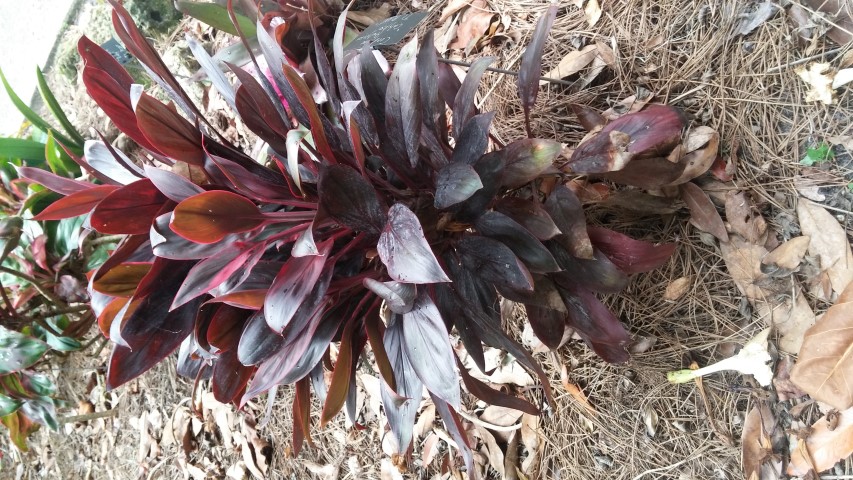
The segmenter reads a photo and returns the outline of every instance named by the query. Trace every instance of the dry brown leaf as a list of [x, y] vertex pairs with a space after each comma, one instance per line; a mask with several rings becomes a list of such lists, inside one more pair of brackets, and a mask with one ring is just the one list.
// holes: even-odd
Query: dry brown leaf
[[731, 227], [731, 231], [739, 235], [751, 244], [763, 245], [766, 239], [767, 229], [767, 225], [764, 219], [758, 210], [751, 201], [747, 197], [746, 192], [727, 192], [725, 205], [726, 219]]
[[809, 248], [809, 254], [819, 258], [821, 270], [828, 273], [832, 288], [837, 294], [841, 294], [853, 280], [853, 253], [849, 244], [845, 230], [827, 210], [816, 204], [804, 199], [798, 203], [797, 211], [802, 233], [811, 237]]
[[805, 452], [798, 448], [793, 451], [787, 471], [789, 475], [803, 476], [807, 474], [812, 466], [818, 473], [832, 468], [838, 461], [846, 458], [853, 454], [853, 409], [847, 409], [838, 414], [837, 423], [834, 429], [830, 431], [830, 423], [827, 416], [822, 417], [812, 426], [810, 435], [804, 441]]
[[340, 468], [340, 464], [335, 464], [321, 465], [309, 460], [303, 460], [302, 463], [306, 468], [320, 480], [337, 480]]
[[504, 453], [498, 444], [493, 434], [482, 426], [475, 426], [476, 435], [483, 441], [486, 452], [484, 452], [488, 458], [489, 464], [497, 473], [497, 478], [505, 478], [504, 459]]
[[650, 405], [646, 405], [642, 410], [641, 414], [642, 414], [643, 423], [646, 429], [646, 433], [650, 438], [654, 437], [657, 431], [659, 420], [659, 416], [655, 410]]
[[595, 44], [598, 50], [598, 53], [600, 57], [605, 63], [608, 67], [615, 68], [616, 64], [616, 55], [613, 49], [607, 43], [600, 41], [596, 41]]
[[451, 16], [462, 9], [472, 4], [471, 0], [450, 0], [447, 5], [442, 11], [441, 17], [439, 18], [438, 23], [443, 23]]
[[795, 175], [793, 179], [794, 186], [800, 195], [810, 200], [817, 202], [822, 202], [826, 200], [826, 196], [820, 192], [821, 186], [812, 181], [799, 175]]
[[391, 13], [391, 5], [387, 3], [383, 3], [379, 7], [373, 8], [363, 11], [349, 11], [347, 14], [347, 19], [365, 26], [370, 26], [390, 17]]
[[[786, 353], [796, 353], [802, 344], [804, 333], [815, 323], [815, 316], [797, 285], [793, 287], [788, 283], [772, 279], [760, 270], [761, 260], [767, 253], [766, 248], [748, 242], [736, 235], [730, 235], [730, 242], [720, 244], [721, 253], [729, 273], [741, 293], [745, 295], [756, 311], [758, 317], [764, 319], [767, 326], [774, 326], [780, 335], [778, 347]], [[796, 296], [793, 302], [787, 293], [791, 293]]]
[[592, 406], [587, 397], [579, 386], [569, 381], [568, 376], [567, 367], [563, 364], [561, 371], [561, 382], [566, 391], [592, 415], [596, 415], [597, 412], [593, 406]]
[[436, 412], [435, 405], [431, 404], [426, 406], [420, 414], [413, 430], [414, 439], [417, 440], [424, 436], [432, 430], [436, 417]]
[[808, 395], [791, 381], [790, 375], [795, 363], [793, 357], [789, 355], [781, 355], [776, 365], [775, 373], [773, 379], [773, 384], [780, 402], [792, 399], [798, 399]]
[[826, 403], [840, 410], [849, 409], [853, 404], [853, 283], [843, 293], [836, 304], [831, 307], [806, 333], [796, 364], [791, 373], [792, 382], [805, 391], [813, 398]]
[[[557, 66], [544, 75], [545, 77], [559, 79], [567, 77], [577, 73], [591, 63], [599, 54], [598, 47], [594, 44], [585, 46], [582, 50], [571, 51], [561, 59]], [[547, 83], [541, 80], [540, 84]]]
[[826, 15], [832, 23], [832, 27], [825, 35], [840, 45], [844, 45], [853, 40], [853, 12], [853, 7], [848, 0], [805, 0], [806, 4], [813, 9]]
[[428, 467], [436, 457], [436, 455], [439, 451], [438, 447], [440, 438], [434, 432], [430, 432], [424, 441], [422, 449], [422, 453], [421, 457], [425, 468]]
[[796, 29], [800, 37], [805, 40], [810, 40], [813, 35], [815, 24], [810, 15], [803, 7], [795, 3], [788, 10], [788, 17], [790, 22]]
[[521, 438], [521, 442], [527, 453], [527, 457], [522, 461], [521, 470], [525, 475], [533, 475], [538, 464], [539, 450], [542, 444], [540, 443], [538, 434], [539, 424], [539, 416], [524, 414], [521, 421], [522, 427], [520, 430]]
[[[841, 145], [849, 151], [847, 152], [853, 152], [853, 136], [849, 135], [840, 135], [838, 136], [832, 136], [826, 137], [826, 141], [834, 145]], [[853, 50], [849, 51], [853, 53]], [[853, 55], [850, 56], [853, 57]]]
[[795, 271], [803, 260], [810, 242], [810, 237], [805, 235], [791, 239], [784, 243], [766, 255], [762, 260], [762, 264], [768, 266], [774, 266], [785, 270], [789, 272]]
[[519, 419], [522, 415], [522, 412], [514, 409], [505, 407], [492, 405], [485, 409], [480, 416], [480, 419], [487, 423], [504, 427], [516, 424]]
[[634, 113], [639, 111], [646, 106], [646, 104], [654, 98], [654, 95], [649, 95], [641, 99], [637, 99], [636, 95], [632, 95], [620, 101], [602, 113], [605, 118], [610, 121], [614, 120], [628, 113]]
[[464, 11], [459, 19], [458, 25], [456, 31], [456, 38], [448, 47], [452, 49], [462, 49], [467, 53], [480, 42], [480, 41], [489, 31], [492, 24], [499, 20], [499, 16], [494, 12], [487, 9], [485, 0], [475, 0], [471, 4], [469, 8]]
[[722, 219], [713, 203], [707, 194], [697, 185], [691, 182], [687, 182], [680, 186], [681, 197], [687, 206], [691, 214], [691, 221], [696, 227], [713, 235], [722, 242], [727, 242], [729, 237]]
[[602, 10], [598, 0], [588, 0], [584, 8], [584, 13], [587, 21], [590, 27], [595, 26], [600, 19], [602, 15]]
[[801, 66], [795, 69], [795, 73], [810, 87], [805, 98], [806, 101], [819, 101], [828, 105], [835, 103], [835, 93], [832, 87], [834, 75], [829, 63], [824, 63], [814, 62], [806, 66]]
[[718, 155], [720, 138], [719, 133], [710, 127], [702, 126], [694, 128], [690, 131], [683, 145], [683, 155], [678, 161], [686, 167], [679, 178], [670, 184], [672, 185], [678, 185], [689, 181], [705, 173], [710, 169]]
[[671, 302], [677, 300], [687, 293], [691, 285], [691, 279], [688, 277], [681, 277], [674, 280], [668, 284], [663, 295], [663, 300]]
[[771, 440], [771, 433], [775, 426], [775, 420], [771, 411], [765, 402], [760, 402], [752, 408], [745, 419], [742, 434], [742, 465], [744, 473], [744, 478], [768, 479], [777, 478], [774, 474], [776, 466], [771, 457], [773, 452]]

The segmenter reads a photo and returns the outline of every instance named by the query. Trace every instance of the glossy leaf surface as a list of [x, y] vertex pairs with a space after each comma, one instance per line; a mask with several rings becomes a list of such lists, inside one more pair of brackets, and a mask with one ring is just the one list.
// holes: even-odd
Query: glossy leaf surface
[[388, 221], [380, 236], [377, 247], [380, 258], [385, 265], [391, 278], [402, 283], [429, 283], [446, 282], [450, 280], [442, 269], [424, 236], [423, 230], [416, 215], [403, 204], [396, 204], [389, 210]]

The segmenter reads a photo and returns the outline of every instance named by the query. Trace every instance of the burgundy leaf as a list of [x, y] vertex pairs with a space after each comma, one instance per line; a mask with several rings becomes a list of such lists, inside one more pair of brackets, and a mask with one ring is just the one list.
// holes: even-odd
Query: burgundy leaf
[[204, 192], [204, 189], [186, 179], [182, 176], [166, 170], [146, 165], [144, 168], [145, 173], [148, 178], [161, 193], [171, 200], [178, 203], [190, 197]]
[[475, 472], [473, 456], [466, 432], [457, 413], [451, 405], [435, 395], [430, 394], [437, 411], [441, 417], [446, 428], [455, 442], [465, 463], [468, 472]]
[[237, 351], [237, 347], [246, 321], [253, 312], [243, 309], [227, 305], [222, 305], [215, 309], [211, 317], [207, 328], [205, 341], [210, 347], [213, 353], [219, 353], [230, 350]]
[[505, 147], [507, 162], [504, 174], [504, 185], [510, 188], [515, 188], [525, 185], [536, 178], [552, 165], [562, 148], [560, 143], [552, 140], [536, 139], [523, 139], [511, 143]]
[[[366, 106], [372, 117], [377, 127], [386, 125], [385, 99], [388, 85], [388, 81], [383, 70], [376, 60], [370, 47], [365, 45], [359, 56], [361, 88]], [[380, 136], [383, 141], [390, 141], [386, 129], [378, 128]]]
[[682, 198], [690, 211], [692, 222], [700, 229], [713, 235], [722, 242], [729, 242], [729, 237], [722, 219], [713, 203], [707, 194], [697, 185], [691, 182], [683, 183], [679, 188]]
[[667, 263], [676, 249], [676, 244], [672, 243], [660, 244], [654, 244], [633, 239], [623, 234], [604, 228], [590, 226], [588, 232], [591, 240], [597, 249], [601, 250], [606, 256], [624, 272], [629, 274], [647, 272], [655, 269]]
[[74, 217], [88, 213], [94, 208], [108, 195], [118, 188], [110, 185], [103, 185], [93, 187], [88, 189], [73, 193], [52, 203], [32, 219], [40, 221], [45, 220], [60, 220], [66, 218]]
[[558, 241], [560, 237], [548, 242], [548, 246], [563, 271], [549, 275], [558, 285], [570, 284], [581, 284], [594, 291], [604, 293], [619, 293], [628, 285], [628, 276], [612, 262], [601, 251], [595, 251], [593, 257], [589, 259], [578, 258], [570, 254]]
[[192, 196], [178, 204], [174, 210], [170, 226], [173, 231], [183, 237], [196, 243], [209, 244], [219, 242], [229, 234], [245, 232], [260, 226], [264, 221], [263, 217], [255, 204], [244, 196], [225, 191], [213, 190]]
[[458, 137], [455, 146], [451, 159], [451, 163], [463, 163], [469, 165], [474, 165], [482, 156], [487, 150], [489, 139], [489, 128], [495, 116], [495, 112], [486, 112], [486, 113], [475, 115], [466, 123]]
[[418, 297], [412, 310], [402, 317], [403, 335], [403, 349], [411, 367], [429, 391], [446, 401], [458, 409], [461, 401], [458, 377], [454, 368], [454, 354], [449, 341], [447, 328], [436, 306], [425, 292], [421, 292]]
[[493, 201], [502, 184], [506, 158], [506, 150], [499, 150], [484, 154], [473, 166], [475, 171], [479, 176], [484, 188], [479, 189], [469, 198], [452, 209], [456, 212], [457, 219], [464, 222], [471, 222], [481, 215]]
[[546, 40], [553, 24], [557, 11], [557, 5], [551, 5], [546, 12], [538, 21], [530, 43], [522, 55], [517, 84], [520, 98], [524, 112], [526, 129], [528, 136], [532, 136], [530, 124], [530, 112], [537, 98], [542, 67], [542, 57]]
[[605, 305], [598, 300], [593, 293], [583, 287], [574, 287], [569, 290], [562, 290], [564, 301], [569, 310], [567, 325], [575, 330], [594, 351], [606, 361], [612, 363], [624, 363], [630, 358], [624, 347], [632, 340], [622, 324]]
[[499, 200], [495, 206], [496, 211], [503, 213], [517, 222], [524, 227], [540, 240], [548, 240], [561, 233], [561, 232], [542, 204], [537, 201], [524, 199], [516, 197], [506, 197]]
[[259, 200], [272, 203], [288, 204], [294, 198], [279, 175], [270, 175], [270, 170], [256, 163], [251, 166], [251, 170], [242, 164], [210, 153], [205, 160], [205, 171], [211, 173], [213, 164], [222, 173], [233, 186], [235, 190], [246, 196]]
[[419, 82], [421, 107], [424, 126], [436, 139], [446, 138], [446, 117], [444, 113], [444, 106], [438, 94], [438, 56], [434, 41], [434, 29], [428, 29], [417, 57], [416, 63]]
[[218, 401], [224, 403], [229, 403], [235, 400], [246, 387], [249, 380], [255, 371], [254, 367], [244, 365], [238, 360], [236, 348], [220, 353], [213, 366], [213, 373], [211, 382], [214, 398]]
[[471, 165], [460, 162], [452, 162], [444, 166], [438, 173], [436, 178], [435, 197], [434, 204], [437, 209], [445, 209], [468, 199], [477, 191], [483, 188], [483, 184], [479, 176], [475, 170]]
[[139, 99], [136, 108], [137, 125], [149, 141], [161, 152], [168, 157], [198, 166], [203, 165], [205, 153], [202, 147], [202, 133], [194, 126], [176, 112], [144, 92]]
[[440, 97], [449, 108], [453, 109], [454, 107], [456, 97], [461, 87], [461, 82], [450, 64], [440, 62], [438, 65], [438, 86]]
[[282, 67], [284, 75], [299, 101], [307, 113], [310, 123], [310, 127], [315, 144], [317, 149], [320, 154], [327, 162], [336, 163], [335, 156], [330, 146], [325, 132], [323, 123], [309, 89], [303, 78], [298, 74], [294, 68], [287, 64], [283, 64]]
[[480, 234], [499, 241], [510, 248], [525, 264], [531, 272], [540, 273], [547, 273], [559, 271], [560, 267], [546, 247], [534, 236], [522, 226], [504, 214], [494, 211], [484, 213], [475, 223], [474, 226]]
[[146, 276], [151, 269], [152, 264], [145, 262], [127, 262], [116, 266], [107, 271], [92, 282], [92, 289], [98, 292], [115, 297], [125, 297], [129, 298], [133, 295], [142, 279]]
[[209, 257], [226, 248], [231, 244], [245, 238], [246, 234], [228, 234], [218, 243], [204, 244], [196, 243], [186, 239], [174, 232], [170, 228], [173, 212], [168, 212], [157, 217], [153, 223], [150, 232], [152, 251], [156, 256], [175, 260], [195, 260]]
[[[254, 84], [244, 84], [238, 87], [235, 96], [236, 109], [246, 126], [272, 147], [278, 153], [282, 155], [286, 154], [286, 132], [283, 136], [278, 130], [289, 131], [263, 89], [251, 75], [247, 75]], [[238, 66], [233, 69], [243, 71]]]
[[[342, 333], [339, 351], [327, 396], [321, 415], [321, 428], [344, 407], [350, 388], [350, 373], [360, 354], [360, 348], [355, 348], [353, 343], [358, 340], [354, 338], [354, 329], [357, 322], [351, 318], [347, 323]], [[363, 348], [364, 344], [360, 342]]]
[[391, 278], [402, 283], [434, 283], [451, 281], [442, 269], [434, 255], [430, 246], [424, 236], [423, 230], [417, 216], [403, 204], [395, 204], [389, 211], [387, 223], [380, 236], [377, 246], [377, 251]]
[[458, 358], [456, 360], [457, 366], [466, 388], [471, 394], [491, 405], [495, 405], [515, 409], [533, 415], [539, 415], [539, 410], [531, 403], [521, 398], [490, 387], [486, 384], [471, 375]]
[[149, 179], [142, 179], [113, 191], [108, 195], [94, 208], [90, 220], [93, 229], [101, 233], [110, 234], [148, 234], [151, 225], [167, 200]]
[[634, 158], [621, 170], [597, 175], [616, 183], [630, 185], [650, 190], [659, 188], [668, 185], [680, 177], [685, 167], [684, 163], [674, 163], [665, 158], [656, 157], [652, 158]]
[[[140, 375], [159, 363], [167, 356], [176, 350], [187, 336], [192, 332], [194, 319], [199, 306], [197, 302], [192, 302], [162, 317], [148, 316], [149, 330], [130, 336], [123, 331], [123, 335], [130, 345], [136, 345], [133, 349], [119, 345], [114, 345], [106, 375], [106, 386], [108, 390], [115, 389]], [[162, 330], [168, 330], [168, 334], [163, 334]], [[140, 312], [138, 308], [134, 316]]]
[[257, 262], [264, 252], [266, 245], [262, 243], [254, 244], [241, 244], [232, 245], [216, 254], [198, 263], [190, 270], [176, 295], [170, 309], [174, 309], [206, 293], [219, 285], [229, 278], [232, 274], [240, 270], [250, 270], [252, 265]]
[[271, 287], [265, 301], [264, 309], [269, 327], [279, 333], [283, 331], [314, 287], [320, 277], [333, 244], [333, 240], [328, 240], [318, 245], [319, 255], [314, 256], [292, 257], [283, 265]]
[[335, 165], [322, 168], [318, 185], [321, 206], [328, 215], [342, 224], [357, 231], [364, 231], [377, 236], [386, 224], [386, 218], [374, 187], [353, 168], [343, 165]]
[[590, 259], [593, 255], [593, 248], [587, 233], [586, 220], [581, 202], [572, 191], [564, 186], [560, 185], [553, 190], [546, 201], [544, 207], [555, 225], [563, 233], [560, 243], [568, 249], [570, 253], [576, 257]]
[[453, 112], [452, 117], [453, 135], [455, 139], [460, 139], [464, 128], [468, 122], [476, 113], [476, 107], [474, 103], [475, 97], [479, 87], [481, 78], [483, 74], [488, 67], [495, 59], [495, 57], [481, 57], [474, 61], [469, 68], [464, 80], [455, 97], [452, 107]]
[[16, 168], [19, 176], [40, 184], [49, 189], [62, 195], [69, 195], [89, 189], [95, 186], [94, 184], [71, 179], [54, 174], [49, 171], [39, 168], [22, 166]]
[[545, 307], [527, 304], [525, 307], [528, 319], [535, 335], [544, 345], [553, 350], [559, 347], [566, 327], [566, 312], [561, 312]]
[[399, 401], [384, 380], [382, 381], [381, 396], [387, 419], [396, 440], [398, 453], [407, 451], [412, 439], [415, 416], [421, 402], [423, 384], [412, 366], [404, 349], [403, 319], [397, 315], [391, 322], [385, 331], [383, 343], [393, 370], [396, 387], [396, 394], [402, 397], [403, 401]]
[[474, 236], [468, 236], [460, 240], [456, 245], [456, 249], [462, 264], [465, 268], [479, 277], [492, 283], [500, 290], [533, 291], [533, 280], [528, 270], [511, 249], [499, 241], [484, 237]]
[[582, 127], [588, 131], [592, 131], [605, 125], [607, 121], [605, 117], [600, 112], [586, 105], [580, 104], [570, 104], [570, 107], [577, 117]]
[[677, 108], [661, 105], [651, 105], [642, 111], [625, 115], [610, 123], [591, 139], [581, 144], [574, 152], [566, 168], [573, 173], [580, 174], [606, 173], [621, 170], [634, 158], [645, 158], [666, 157], [681, 141], [682, 131], [687, 123], [684, 116]]

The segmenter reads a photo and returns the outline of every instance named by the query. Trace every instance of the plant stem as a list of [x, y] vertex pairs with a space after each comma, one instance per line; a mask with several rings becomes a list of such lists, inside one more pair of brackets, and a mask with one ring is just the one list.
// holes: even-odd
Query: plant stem
[[0, 272], [4, 272], [22, 279], [32, 284], [40, 294], [46, 298], [55, 306], [61, 309], [68, 308], [68, 306], [65, 302], [43, 287], [35, 278], [23, 273], [4, 266], [0, 266]]
[[114, 409], [99, 412], [95, 412], [86, 414], [64, 417], [58, 419], [59, 423], [63, 424], [68, 423], [84, 422], [96, 419], [102, 418], [111, 417], [116, 415], [116, 410]]

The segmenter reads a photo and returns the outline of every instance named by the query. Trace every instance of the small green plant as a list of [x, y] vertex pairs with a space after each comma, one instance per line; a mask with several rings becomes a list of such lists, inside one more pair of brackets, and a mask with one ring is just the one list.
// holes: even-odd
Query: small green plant
[[834, 159], [835, 155], [831, 145], [825, 142], [818, 143], [820, 144], [810, 146], [807, 148], [805, 156], [799, 162], [801, 165], [810, 166], [818, 165]]

